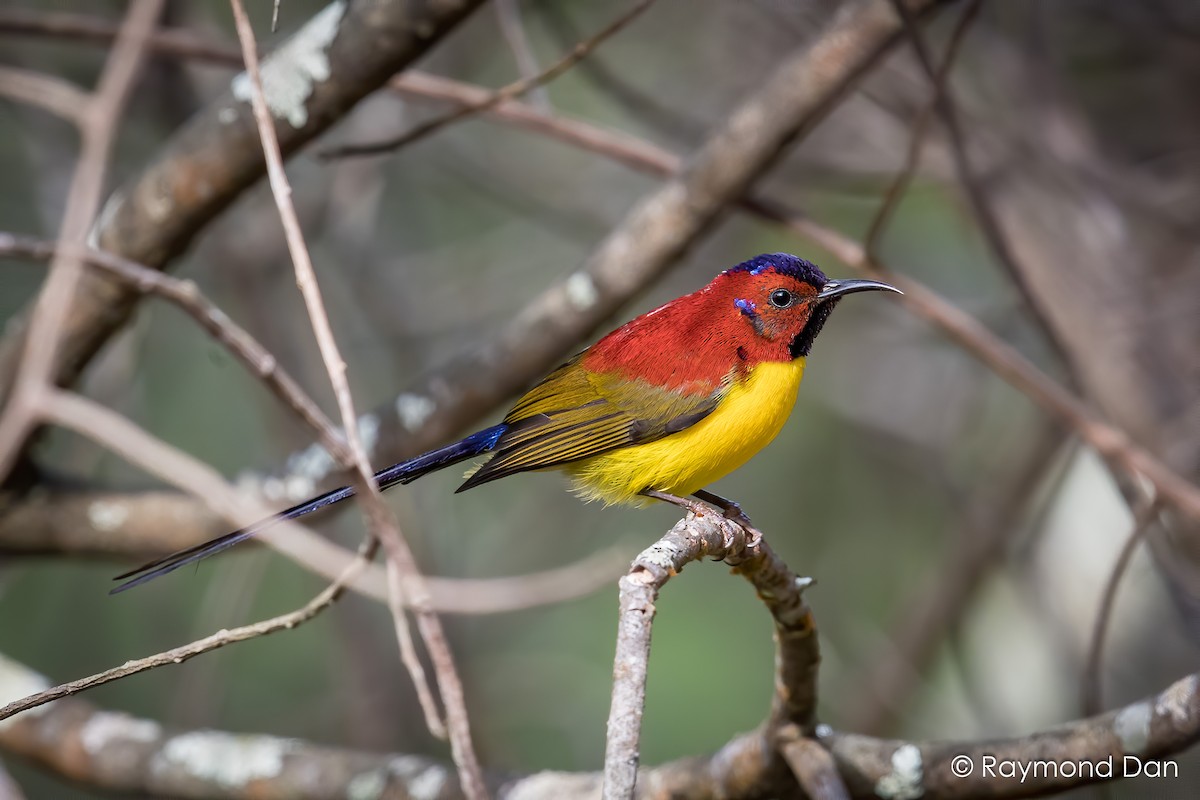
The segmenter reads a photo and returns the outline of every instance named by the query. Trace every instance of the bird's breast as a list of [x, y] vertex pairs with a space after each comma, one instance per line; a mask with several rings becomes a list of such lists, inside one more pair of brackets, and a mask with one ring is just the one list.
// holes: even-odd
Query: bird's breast
[[568, 470], [575, 480], [575, 490], [586, 499], [615, 503], [640, 502], [639, 493], [649, 487], [684, 497], [718, 480], [741, 466], [776, 437], [791, 413], [804, 370], [804, 358], [787, 362], [763, 362], [749, 368], [733, 383], [712, 413], [688, 428], [657, 440], [607, 452], [571, 465]]

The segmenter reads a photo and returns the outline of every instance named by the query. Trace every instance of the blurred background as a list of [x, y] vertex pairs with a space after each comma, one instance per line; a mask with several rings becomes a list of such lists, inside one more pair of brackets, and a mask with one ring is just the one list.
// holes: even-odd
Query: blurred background
[[[886, 296], [843, 303], [815, 347], [794, 416], [774, 445], [713, 489], [740, 502], [793, 569], [818, 580], [808, 596], [822, 634], [821, 719], [837, 728], [913, 738], [987, 738], [1020, 735], [1083, 716], [1089, 647], [1109, 576], [1134, 526], [1125, 487], [1095, 455], [942, 332]], [[1197, 252], [1200, 6], [1180, 0], [985, 1], [948, 81], [972, 164], [1022, 269], [1014, 273], [987, 243], [958, 178], [946, 125], [934, 121], [918, 172], [877, 249], [884, 262], [939, 292], [1194, 480], [1200, 463], [1200, 262]], [[569, 274], [659, 179], [548, 138], [477, 116], [387, 156], [324, 163], [311, 147], [288, 162], [294, 196], [360, 410], [391, 407], [406, 386], [494, 332], [547, 285]], [[352, 595], [312, 623], [97, 689], [88, 700], [178, 727], [269, 733], [354, 748], [447, 755], [425, 732], [385, 607]], [[60, 682], [301, 605], [324, 584], [266, 548], [248, 547], [112, 599], [108, 579], [136, 559], [27, 554], [0, 541], [0, 653]], [[684, 156], [786, 56], [822, 31], [837, 2], [662, 0], [583, 62], [528, 99], [535, 107], [629, 133]], [[482, 762], [502, 770], [595, 770], [601, 766], [616, 619], [615, 579], [586, 597], [516, 613], [446, 617]], [[278, 473], [311, 435], [221, 348], [176, 309], [150, 298], [84, 373], [83, 391], [229, 476]], [[708, 752], [762, 721], [772, 693], [771, 621], [747, 585], [721, 565], [700, 563], [669, 584], [658, 607], [642, 751], [645, 764]], [[523, 475], [455, 496], [461, 474], [452, 468], [386, 495], [429, 575], [505, 577], [557, 567], [615, 546], [632, 558], [679, 518], [672, 507], [631, 510], [580, 504], [556, 474]], [[758, 184], [759, 190], [861, 240], [909, 148], [910, 131], [931, 90], [910, 46], [902, 41], [845, 101]], [[262, 341], [330, 412], [334, 410], [268, 189], [260, 182], [209, 227], [173, 268]], [[1099, 672], [1103, 710], [1149, 695], [1195, 669], [1199, 655], [1188, 527], [1168, 518], [1135, 553], [1117, 591]], [[520, 56], [545, 67], [621, 11], [619, 3], [525, 1], [484, 5], [418, 64], [423, 70], [494, 88], [520, 76]], [[0, 230], [54, 238], [79, 143], [72, 125], [41, 111], [0, 97]], [[131, 178], [187, 118], [227, 90], [233, 69], [199, 60], [151, 57], [120, 127], [109, 185]], [[731, 211], [680, 262], [597, 332], [707, 283], [718, 271], [760, 252], [793, 251], [846, 278], [851, 268], [780, 228]], [[125, 492], [156, 486], [147, 476], [84, 439], [56, 431], [39, 441], [34, 462], [55, 480]], [[103, 43], [8, 32], [0, 36], [0, 61], [92, 87], [107, 51]], [[317, 144], [350, 143], [403, 130], [446, 106], [384, 90], [367, 99]], [[170, 1], [164, 23], [236, 47], [227, 5]], [[0, 322], [28, 307], [46, 273], [42, 265], [0, 262]], [[1200, 788], [1200, 758], [1180, 756], [1180, 779], [1122, 783], [1110, 797], [1192, 798]], [[94, 796], [0, 751], [4, 765], [31, 798]], [[286, 0], [273, 38], [267, 2], [251, 9], [264, 51], [300, 27], [323, 3]], [[24, 2], [20, 13], [71, 12], [117, 23], [122, 2]], [[964, 5], [950, 2], [925, 21], [925, 38], [938, 61]], [[363, 536], [361, 517], [351, 508], [313, 524], [349, 548]]]

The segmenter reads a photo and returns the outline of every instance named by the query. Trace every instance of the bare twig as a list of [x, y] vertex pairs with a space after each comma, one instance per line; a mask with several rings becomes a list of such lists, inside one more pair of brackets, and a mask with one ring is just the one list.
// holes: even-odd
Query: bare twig
[[[682, 159], [642, 139], [567, 116], [547, 114], [523, 102], [505, 100], [482, 114], [523, 129], [551, 137], [624, 164], [633, 169], [664, 175], [675, 173], [681, 167]], [[482, 87], [415, 70], [410, 70], [392, 78], [390, 87], [407, 96], [445, 101], [463, 107], [477, 106], [487, 102], [493, 92]]]
[[1154, 525], [1159, 510], [1157, 501], [1151, 499], [1136, 513], [1132, 528], [1112, 568], [1101, 594], [1101, 600], [1094, 623], [1085, 664], [1081, 695], [1081, 703], [1084, 713], [1089, 715], [1098, 714], [1102, 707], [1102, 678], [1103, 654], [1109, 625], [1118, 589], [1134, 554]]
[[915, 173], [929, 124], [945, 90], [947, 80], [966, 35], [982, 6], [982, 0], [972, 0], [962, 13], [951, 36], [941, 63], [931, 79], [932, 93], [928, 103], [920, 109], [912, 124], [905, 162], [886, 191], [880, 206], [865, 235], [863, 245], [869, 257], [877, 258], [880, 239], [889, 222], [896, 206], [905, 193]]
[[89, 95], [74, 85], [60, 78], [24, 69], [0, 65], [0, 96], [39, 107], [78, 125], [82, 123], [82, 115], [89, 102]]
[[[446, 711], [446, 727], [463, 788], [472, 800], [488, 797], [481, 769], [472, 745], [462, 686], [439, 618], [426, 604], [428, 593], [410, 548], [384, 506], [357, 428], [357, 418], [346, 375], [346, 366], [333, 335], [304, 238], [291, 199], [274, 122], [263, 92], [254, 35], [241, 0], [230, 0], [250, 82], [252, 106], [267, 164], [267, 171], [300, 288], [341, 415], [367, 517], [373, 535], [381, 539], [390, 560], [403, 577], [395, 585], [413, 605], [418, 627], [428, 648]], [[424, 680], [423, 670], [411, 674], [415, 684]], [[403, 635], [408, 627], [401, 622], [396, 628]]]
[[332, 147], [320, 151], [321, 156], [328, 159], [371, 155], [391, 151], [412, 143], [464, 118], [483, 112], [503, 102], [520, 96], [551, 81], [568, 70], [603, 42], [623, 29], [650, 6], [656, 0], [636, 0], [631, 8], [621, 14], [606, 26], [587, 39], [580, 42], [566, 55], [542, 72], [529, 78], [523, 78], [496, 91], [479, 103], [463, 107], [420, 124], [397, 136], [376, 142]]
[[[116, 126], [145, 53], [145, 41], [161, 10], [162, 0], [139, 0], [130, 6], [121, 30], [100, 77], [94, 94], [90, 95], [79, 112], [78, 123], [81, 136], [81, 147], [77, 166], [72, 179], [58, 238], [61, 243], [83, 245], [99, 207], [108, 157], [115, 135]], [[64, 255], [55, 259], [35, 306], [7, 403], [0, 417], [0, 482], [8, 474], [37, 419], [39, 402], [45, 389], [55, 382], [54, 367], [60, 341], [82, 269], [78, 260]]]
[[405, 612], [403, 578], [395, 560], [387, 558], [385, 570], [388, 582], [388, 606], [391, 613], [402, 662], [412, 677], [414, 686], [427, 728], [437, 738], [446, 739], [449, 734], [430, 687], [424, 668], [417, 653], [411, 630]]

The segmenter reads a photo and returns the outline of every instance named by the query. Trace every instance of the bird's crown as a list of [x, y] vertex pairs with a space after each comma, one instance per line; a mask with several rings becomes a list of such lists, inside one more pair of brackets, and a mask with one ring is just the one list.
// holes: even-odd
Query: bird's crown
[[802, 258], [788, 253], [771, 253], [758, 255], [727, 270], [726, 274], [746, 272], [754, 276], [770, 271], [789, 276], [808, 284], [820, 291], [828, 279], [816, 265]]

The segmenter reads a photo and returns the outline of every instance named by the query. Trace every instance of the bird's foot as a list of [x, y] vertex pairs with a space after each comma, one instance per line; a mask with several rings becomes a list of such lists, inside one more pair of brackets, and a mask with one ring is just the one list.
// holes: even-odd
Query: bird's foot
[[737, 503], [704, 490], [696, 491], [693, 496], [704, 502], [682, 497], [653, 489], [645, 489], [642, 494], [680, 507], [697, 516], [704, 516], [716, 510], [720, 510], [725, 518], [740, 526], [746, 534], [745, 548], [757, 548], [763, 539], [763, 533], [754, 527], [749, 517], [745, 514]]
[[747, 533], [746, 547], [751, 548], [758, 547], [763, 538], [762, 532], [755, 527], [750, 519], [737, 502], [705, 490], [698, 490], [694, 496], [721, 509], [725, 517], [739, 525]]

